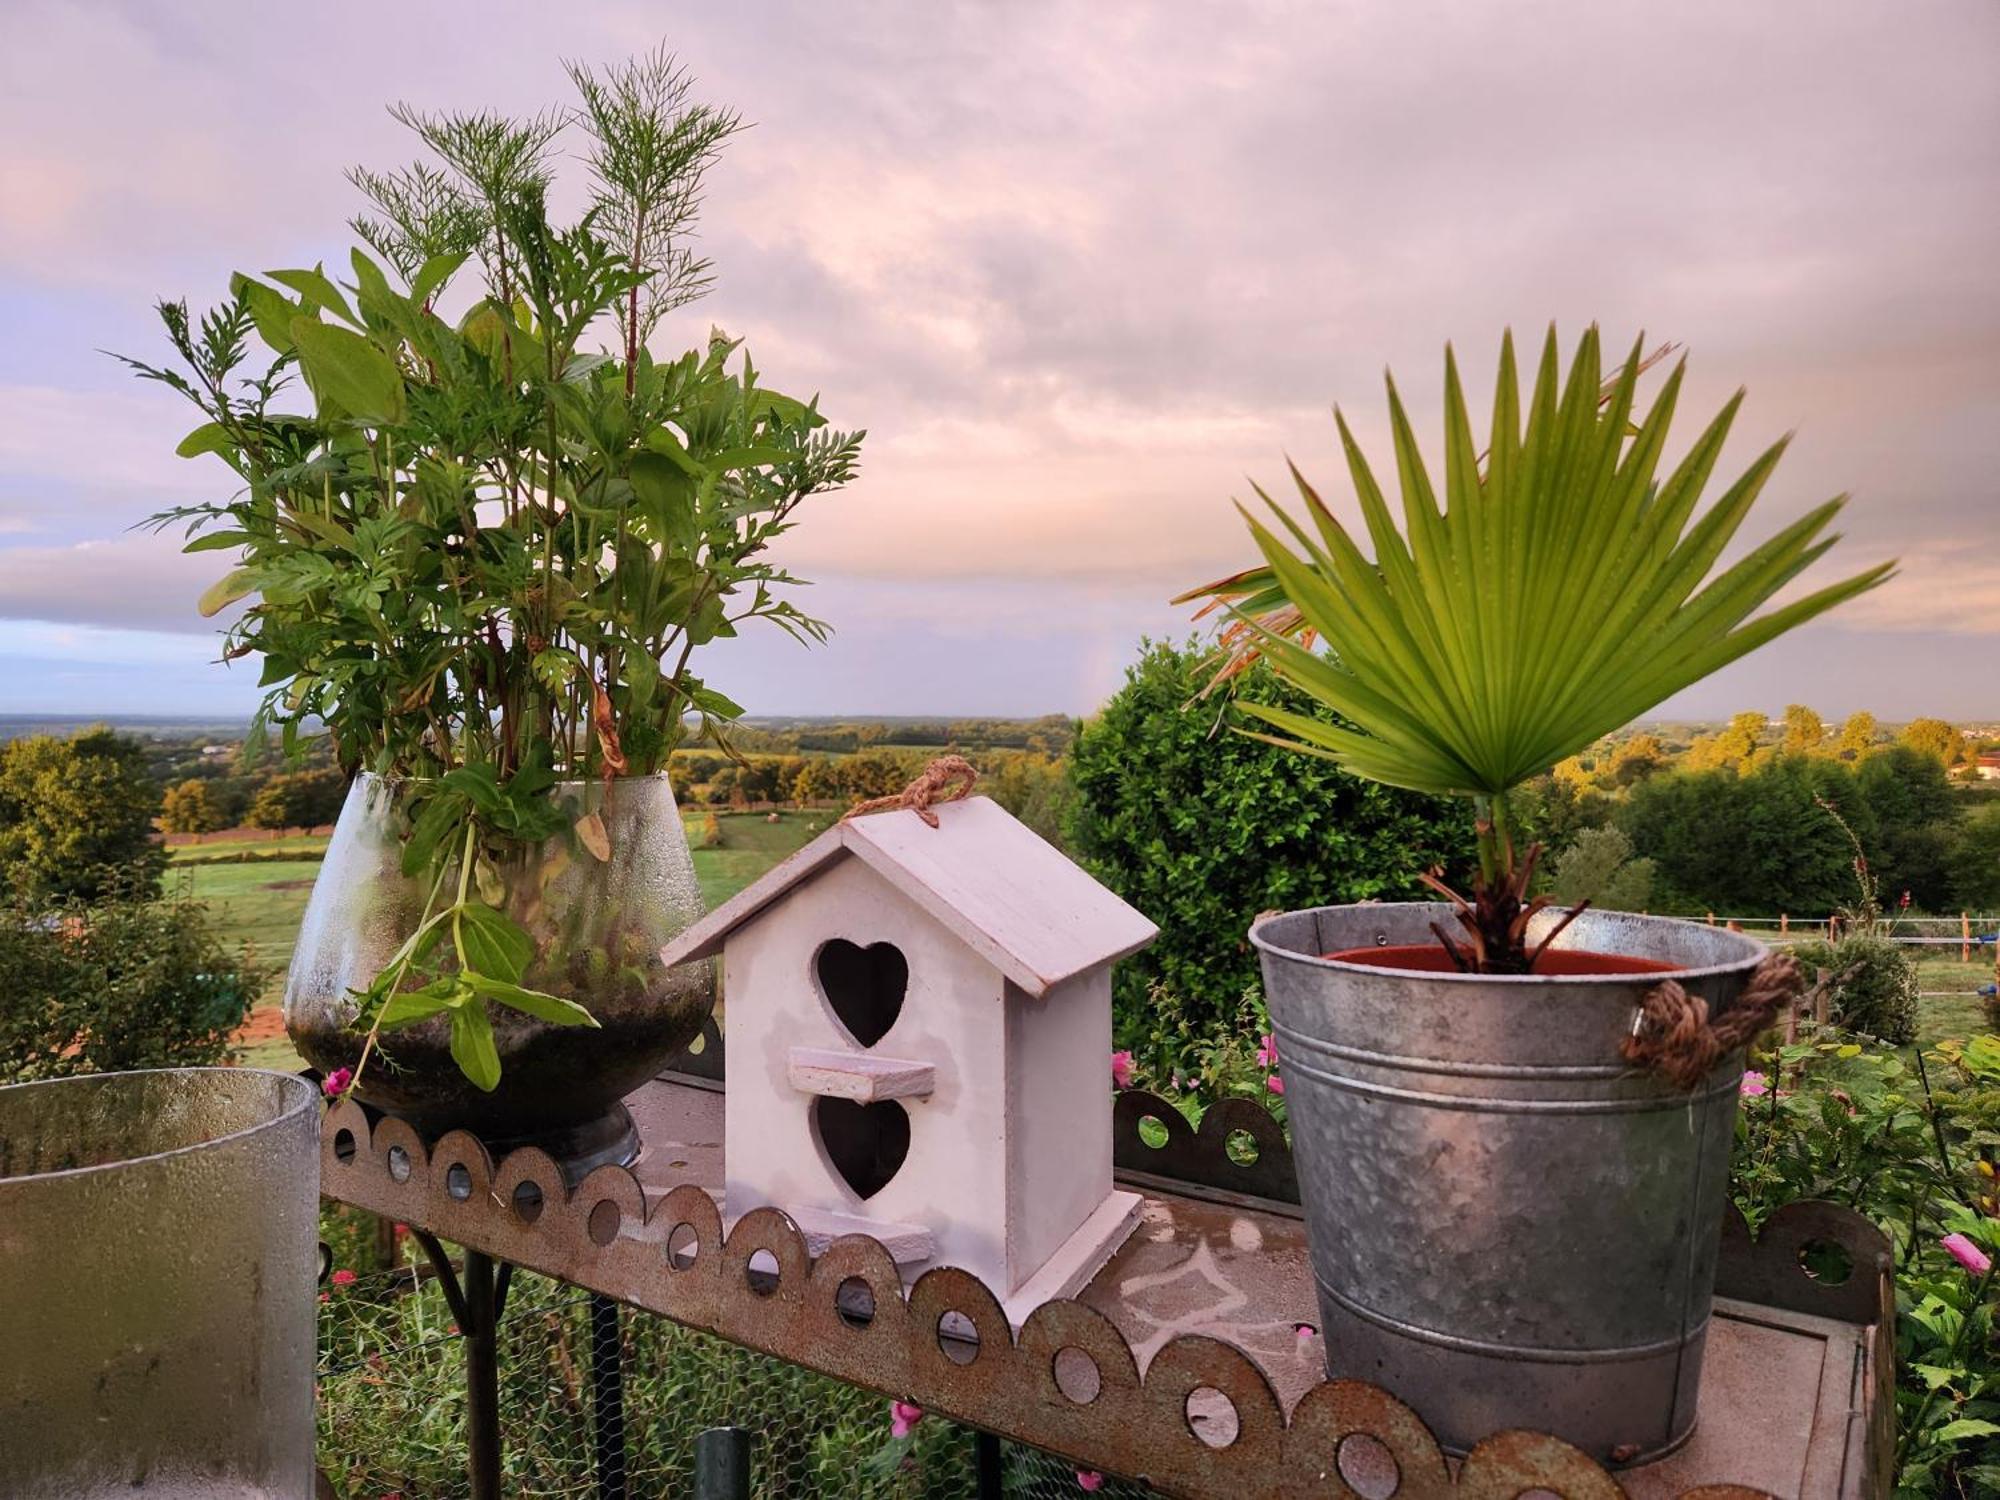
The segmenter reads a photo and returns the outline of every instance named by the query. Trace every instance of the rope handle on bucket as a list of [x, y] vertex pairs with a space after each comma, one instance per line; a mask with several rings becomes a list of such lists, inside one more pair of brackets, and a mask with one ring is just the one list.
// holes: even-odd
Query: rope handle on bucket
[[1707, 1001], [1687, 993], [1674, 979], [1664, 979], [1647, 993], [1619, 1050], [1629, 1064], [1652, 1070], [1683, 1091], [1692, 1091], [1724, 1055], [1744, 1046], [1772, 1024], [1778, 1012], [1804, 990], [1804, 976], [1796, 959], [1788, 953], [1771, 953], [1759, 964], [1733, 1006], [1715, 1022], [1709, 1022]]
[[939, 826], [937, 815], [929, 810], [933, 802], [962, 800], [970, 794], [978, 776], [977, 770], [962, 756], [953, 754], [936, 758], [899, 793], [857, 803], [843, 815], [842, 821], [882, 811], [909, 809], [933, 829]]

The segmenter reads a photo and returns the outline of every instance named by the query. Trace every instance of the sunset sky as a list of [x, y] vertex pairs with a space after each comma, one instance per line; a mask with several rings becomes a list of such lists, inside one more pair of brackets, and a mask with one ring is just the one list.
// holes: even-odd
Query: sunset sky
[[347, 261], [348, 165], [398, 166], [414, 145], [385, 105], [533, 110], [569, 100], [561, 59], [606, 63], [665, 41], [699, 78], [697, 93], [751, 120], [711, 178], [702, 239], [720, 282], [655, 337], [660, 352], [698, 341], [712, 323], [743, 338], [769, 381], [870, 432], [860, 482], [811, 504], [783, 554], [838, 635], [811, 653], [774, 634], [724, 644], [707, 674], [755, 713], [1084, 713], [1113, 689], [1140, 636], [1186, 629], [1167, 596], [1250, 557], [1231, 498], [1282, 480], [1288, 452], [1329, 496], [1346, 494], [1329, 409], [1338, 400], [1370, 450], [1388, 452], [1380, 372], [1390, 366], [1434, 434], [1443, 342], [1453, 340], [1482, 400], [1504, 326], [1535, 339], [1552, 319], [1570, 336], [1594, 319], [1621, 350], [1641, 328], [1691, 352], [1682, 441], [1740, 384], [1751, 392], [1725, 469], [1790, 429], [1798, 436], [1751, 527], [1759, 537], [1835, 492], [1852, 491], [1844, 544], [1815, 577], [1900, 554], [1895, 582], [1669, 704], [1691, 717], [1807, 701], [1826, 714], [2000, 716], [2000, 5], [1959, 3], [1438, 4], [443, 4], [3, 4], [0, 19], [0, 711], [248, 713], [257, 666], [223, 667], [193, 600], [224, 563], [129, 528], [153, 509], [218, 493], [225, 469], [172, 456], [194, 413], [99, 352], [161, 356], [154, 299], [218, 300], [232, 271]]

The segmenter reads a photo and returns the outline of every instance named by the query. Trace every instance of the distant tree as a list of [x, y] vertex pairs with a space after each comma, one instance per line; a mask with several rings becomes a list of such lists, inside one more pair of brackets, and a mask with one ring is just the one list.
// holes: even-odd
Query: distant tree
[[1608, 778], [1613, 786], [1628, 787], [1665, 767], [1667, 756], [1661, 741], [1653, 734], [1637, 734], [1620, 743], [1611, 754]]
[[1049, 842], [1062, 847], [1067, 823], [1076, 793], [1066, 764], [1028, 751], [991, 751], [979, 758], [982, 773], [976, 790], [988, 796]]
[[199, 834], [209, 832], [225, 826], [208, 782], [190, 778], [167, 790], [161, 798], [160, 824], [168, 833]]
[[1943, 765], [1933, 756], [1898, 742], [1861, 761], [1855, 777], [1860, 798], [1870, 813], [1876, 831], [1872, 841], [1863, 840], [1886, 905], [1894, 905], [1906, 891], [1918, 907], [1935, 911], [1947, 909], [1952, 901], [1961, 806]]
[[0, 892], [46, 899], [93, 898], [115, 880], [152, 889], [165, 863], [165, 851], [154, 842], [153, 821], [160, 808], [159, 790], [146, 772], [147, 752], [142, 743], [97, 726], [65, 740], [47, 736], [22, 737], [0, 747]]
[[1986, 915], [2000, 914], [2000, 801], [1984, 806], [1963, 821], [1958, 830], [1953, 851], [1953, 896], [1960, 908]]
[[859, 800], [893, 795], [905, 787], [924, 762], [920, 758], [913, 763], [886, 751], [868, 751], [849, 757], [845, 768], [848, 794]]
[[1875, 832], [1872, 815], [1860, 798], [1851, 771], [1830, 758], [1778, 757], [1739, 777], [1727, 771], [1685, 772], [1656, 776], [1635, 787], [1618, 820], [1637, 852], [1654, 860], [1659, 895], [1664, 907], [1693, 912], [1827, 914], [1854, 896], [1853, 851], [1845, 833], [1817, 805], [1821, 797], [1836, 805], [1868, 848]]
[[1879, 734], [1879, 725], [1875, 715], [1865, 711], [1856, 711], [1845, 720], [1835, 745], [1835, 753], [1845, 760], [1857, 760], [1872, 751]]
[[[1421, 895], [1417, 876], [1431, 865], [1454, 863], [1469, 846], [1463, 814], [1450, 800], [1397, 791], [1216, 725], [1224, 706], [1212, 699], [1189, 706], [1206, 680], [1207, 650], [1194, 640], [1183, 647], [1151, 642], [1098, 717], [1086, 723], [1071, 755], [1077, 796], [1066, 839], [1070, 851], [1093, 875], [1160, 925], [1155, 943], [1118, 965], [1114, 978], [1117, 1026], [1127, 1046], [1146, 1019], [1150, 986], [1164, 985], [1204, 1035], [1232, 1024], [1245, 989], [1259, 984], [1259, 966], [1245, 934], [1258, 913], [1270, 909]], [[1325, 712], [1259, 668], [1252, 684], [1255, 699], [1309, 715]]]
[[323, 770], [291, 773], [272, 777], [255, 796], [250, 809], [250, 823], [255, 827], [276, 830], [312, 828], [337, 820], [346, 789], [344, 778], [336, 771]]
[[1724, 769], [1741, 770], [1751, 761], [1759, 746], [1767, 721], [1763, 714], [1752, 711], [1735, 714], [1726, 728], [1714, 734], [1697, 737], [1690, 746], [1683, 763], [1686, 770], [1695, 771]]
[[807, 757], [804, 766], [795, 778], [791, 794], [793, 799], [800, 802], [818, 802], [842, 799], [851, 794], [843, 760], [825, 756]]
[[1570, 847], [1556, 861], [1548, 891], [1561, 905], [1572, 906], [1586, 900], [1605, 910], [1646, 911], [1651, 902], [1654, 873], [1653, 860], [1634, 857], [1631, 838], [1617, 826], [1582, 830]]
[[1922, 753], [1931, 756], [1948, 768], [1964, 758], [1966, 751], [1966, 739], [1954, 725], [1937, 718], [1918, 718], [1908, 723], [1898, 736], [1898, 742]]
[[1816, 754], [1822, 747], [1828, 732], [1826, 724], [1819, 714], [1806, 705], [1793, 704], [1786, 707], [1783, 714], [1783, 731], [1780, 747], [1785, 754]]

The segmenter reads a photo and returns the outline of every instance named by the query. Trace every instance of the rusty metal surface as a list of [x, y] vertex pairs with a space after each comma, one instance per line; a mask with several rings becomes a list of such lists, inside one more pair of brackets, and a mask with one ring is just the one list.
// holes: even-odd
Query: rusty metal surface
[[[721, 1183], [722, 1097], [698, 1087], [655, 1083], [630, 1100], [647, 1146], [635, 1169], [600, 1168], [570, 1194], [547, 1156], [524, 1149], [496, 1165], [473, 1137], [454, 1132], [430, 1149], [406, 1126], [343, 1103], [328, 1112], [322, 1142], [322, 1192], [502, 1259], [559, 1277], [746, 1346], [935, 1410], [1091, 1468], [1145, 1480], [1167, 1495], [1234, 1500], [1385, 1492], [1375, 1482], [1399, 1477], [1398, 1500], [1510, 1500], [1525, 1488], [1578, 1500], [1600, 1497], [1870, 1496], [1880, 1459], [1868, 1435], [1880, 1419], [1879, 1282], [1867, 1320], [1727, 1303], [1717, 1321], [1703, 1423], [1687, 1448], [1667, 1462], [1613, 1475], [1559, 1439], [1528, 1433], [1499, 1433], [1452, 1462], [1411, 1409], [1371, 1384], [1321, 1379], [1313, 1294], [1301, 1222], [1239, 1203], [1150, 1194], [1140, 1230], [1077, 1300], [1045, 1304], [1013, 1338], [994, 1296], [976, 1279], [951, 1267], [929, 1271], [905, 1294], [891, 1257], [871, 1238], [844, 1237], [814, 1262], [792, 1222], [773, 1208], [748, 1213], [725, 1239], [713, 1192]], [[1829, 1289], [1763, 1260], [1797, 1254], [1792, 1240], [1744, 1240], [1725, 1257], [1744, 1262], [1734, 1286], [1760, 1285], [1824, 1309]], [[1775, 1350], [1793, 1372], [1812, 1371], [1809, 1392], [1768, 1377]], [[1855, 1225], [1816, 1216], [1813, 1232], [1847, 1241]]]

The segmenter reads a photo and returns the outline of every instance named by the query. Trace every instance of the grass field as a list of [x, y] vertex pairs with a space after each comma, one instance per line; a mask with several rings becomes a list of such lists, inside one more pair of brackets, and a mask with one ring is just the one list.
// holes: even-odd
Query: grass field
[[[308, 895], [321, 867], [317, 858], [236, 863], [222, 862], [240, 850], [304, 852], [316, 855], [325, 848], [325, 837], [180, 846], [172, 850], [169, 884], [184, 880], [192, 897], [206, 905], [220, 939], [231, 946], [246, 945], [271, 977], [256, 1010], [272, 1012], [281, 1004], [284, 981]], [[720, 815], [721, 846], [695, 849], [694, 861], [704, 900], [711, 909], [827, 827], [831, 812], [800, 813], [782, 812], [774, 824], [765, 814]], [[240, 1048], [246, 1064], [294, 1071], [303, 1066], [271, 1014], [255, 1015]], [[690, 837], [700, 840], [702, 817], [690, 818]]]

